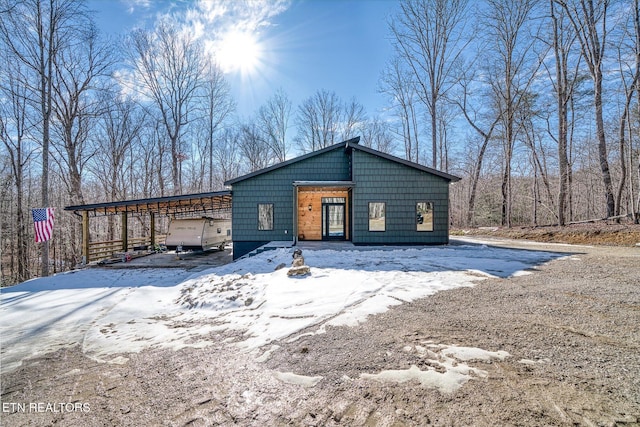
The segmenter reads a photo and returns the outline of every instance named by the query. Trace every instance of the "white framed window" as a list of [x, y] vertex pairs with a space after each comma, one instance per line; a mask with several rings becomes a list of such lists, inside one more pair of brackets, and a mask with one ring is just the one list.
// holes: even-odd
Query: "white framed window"
[[274, 206], [271, 202], [267, 204], [258, 204], [258, 230], [274, 230]]
[[416, 230], [420, 232], [425, 231], [429, 232], [433, 230], [433, 202], [418, 202], [416, 205]]
[[369, 202], [369, 231], [384, 232], [386, 229], [386, 203], [382, 202]]

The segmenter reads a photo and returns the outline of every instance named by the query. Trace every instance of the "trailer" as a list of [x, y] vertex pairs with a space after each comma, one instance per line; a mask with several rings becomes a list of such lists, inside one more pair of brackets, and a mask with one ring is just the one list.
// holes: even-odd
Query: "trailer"
[[188, 218], [172, 219], [169, 225], [168, 231], [165, 242], [167, 249], [178, 252], [190, 250], [206, 251], [215, 248], [223, 250], [226, 244], [232, 241], [231, 220], [206, 217], [200, 218]]

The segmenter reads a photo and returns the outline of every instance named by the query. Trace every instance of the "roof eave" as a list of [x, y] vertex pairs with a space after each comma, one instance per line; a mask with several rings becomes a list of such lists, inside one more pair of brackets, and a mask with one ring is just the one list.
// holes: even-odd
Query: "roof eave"
[[451, 182], [456, 182], [461, 180], [461, 178], [417, 163], [413, 162], [385, 153], [373, 149], [359, 144], [351, 144], [347, 143], [347, 148], [355, 149], [366, 152], [373, 155], [384, 158], [388, 160], [402, 164], [424, 172], [430, 173], [445, 179]]
[[138, 199], [119, 201], [80, 205], [66, 206], [63, 210], [77, 212], [108, 208], [114, 208], [132, 206], [143, 204], [165, 203], [175, 201], [216, 197], [228, 197], [232, 196], [231, 190], [223, 190], [221, 191], [189, 194], [151, 198]]

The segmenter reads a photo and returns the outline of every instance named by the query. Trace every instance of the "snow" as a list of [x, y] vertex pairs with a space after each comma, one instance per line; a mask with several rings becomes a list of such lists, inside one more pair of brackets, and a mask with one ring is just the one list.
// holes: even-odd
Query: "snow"
[[299, 385], [305, 387], [313, 387], [322, 380], [323, 376], [316, 376], [312, 377], [300, 375], [290, 372], [275, 372], [274, 375], [277, 379], [285, 383], [290, 384]]
[[470, 362], [491, 363], [495, 360], [502, 361], [511, 355], [504, 351], [488, 351], [478, 348], [439, 344], [430, 341], [420, 343], [424, 345], [408, 345], [402, 348], [404, 352], [415, 354], [422, 359], [422, 364], [427, 366], [423, 371], [414, 365], [405, 370], [385, 370], [375, 374], [364, 373], [359, 376], [363, 379], [383, 382], [400, 383], [411, 381], [417, 381], [424, 388], [436, 389], [444, 393], [451, 393], [457, 390], [468, 381], [478, 377], [483, 378], [487, 376], [487, 372], [481, 369], [470, 366]]
[[467, 382], [472, 376], [468, 373], [472, 370], [476, 373], [480, 373], [485, 371], [476, 370], [465, 365], [450, 366], [442, 365], [448, 368], [443, 372], [438, 372], [433, 369], [429, 369], [425, 371], [420, 370], [417, 366], [413, 365], [408, 370], [391, 370], [383, 371], [378, 374], [361, 374], [360, 377], [364, 379], [377, 380], [383, 382], [388, 382], [403, 383], [412, 380], [417, 380], [424, 388], [434, 388], [445, 393], [450, 393], [455, 391]]
[[[510, 355], [505, 351], [493, 352], [475, 348], [439, 345], [426, 342], [427, 348], [420, 346], [415, 346], [416, 352], [423, 358], [427, 367], [424, 371], [413, 365], [407, 370], [386, 370], [376, 374], [362, 373], [359, 378], [383, 382], [402, 383], [414, 380], [420, 383], [422, 387], [436, 389], [444, 393], [451, 393], [457, 390], [467, 382], [475, 377], [487, 377], [487, 372], [478, 368], [472, 367], [465, 363], [471, 360], [490, 362], [495, 359], [503, 360]], [[412, 346], [407, 346], [404, 350], [408, 352], [413, 352]]]
[[[277, 346], [265, 351], [262, 347], [280, 340], [293, 340], [301, 336], [325, 332], [327, 326], [354, 325], [366, 321], [367, 316], [385, 311], [390, 307], [431, 295], [438, 291], [473, 285], [484, 278], [513, 276], [541, 263], [560, 257], [558, 253], [500, 248], [468, 244], [438, 247], [378, 247], [347, 251], [327, 250], [304, 250], [305, 261], [311, 268], [311, 274], [303, 277], [287, 277], [287, 268], [274, 270], [279, 263], [290, 265], [293, 249], [276, 249], [222, 266], [194, 273], [183, 269], [85, 269], [30, 281], [2, 290], [0, 298], [1, 373], [15, 369], [26, 358], [44, 354], [64, 347], [78, 345], [87, 356], [103, 362], [126, 363], [126, 352], [137, 352], [150, 348], [204, 347], [223, 336], [236, 343], [240, 349], [263, 354], [258, 359], [263, 362]], [[482, 354], [462, 347], [449, 347], [438, 355], [439, 360], [483, 360]], [[460, 383], [460, 378], [446, 380], [447, 384]], [[500, 352], [483, 356], [491, 358], [500, 358]], [[284, 382], [295, 377], [284, 376]]]
[[444, 355], [463, 361], [479, 360], [487, 362], [493, 359], [503, 360], [510, 355], [506, 351], [501, 351], [493, 352], [471, 347], [450, 346], [440, 352]]

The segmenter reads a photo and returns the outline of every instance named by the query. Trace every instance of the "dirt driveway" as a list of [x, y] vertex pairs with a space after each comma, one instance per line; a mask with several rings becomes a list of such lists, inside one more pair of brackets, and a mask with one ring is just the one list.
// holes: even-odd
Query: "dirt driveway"
[[[640, 248], [618, 247], [549, 246], [501, 240], [485, 242], [528, 249], [562, 251], [568, 256], [538, 267], [532, 274], [482, 281], [475, 287], [443, 291], [429, 297], [394, 307], [355, 327], [328, 327], [325, 334], [304, 336], [296, 340], [278, 342], [256, 354], [239, 353], [232, 344], [234, 335], [216, 336], [218, 344], [204, 349], [152, 350], [130, 356], [124, 365], [100, 364], [84, 357], [77, 349], [65, 349], [25, 363], [21, 368], [2, 377], [2, 406], [0, 425], [130, 426], [153, 425], [187, 426], [206, 425], [346, 425], [350, 426], [497, 425], [547, 426], [551, 425], [640, 426]], [[473, 370], [473, 378], [450, 393], [423, 386], [419, 380], [403, 374], [415, 367], [439, 369], [438, 350], [446, 346], [469, 347], [510, 354], [502, 360], [471, 356], [453, 363]], [[383, 371], [397, 373], [388, 377], [369, 375]]]

